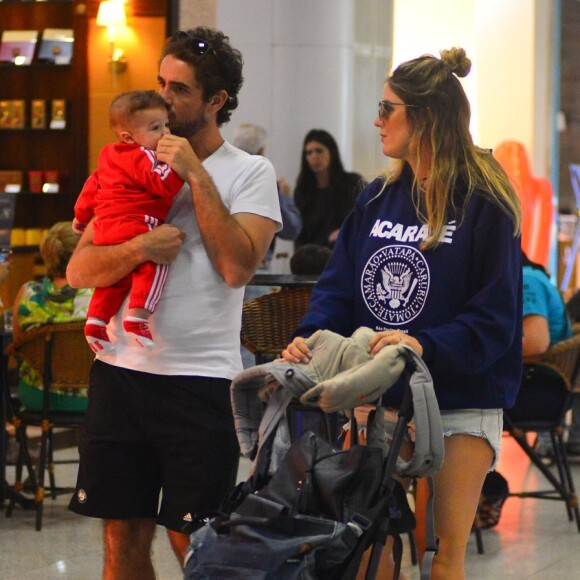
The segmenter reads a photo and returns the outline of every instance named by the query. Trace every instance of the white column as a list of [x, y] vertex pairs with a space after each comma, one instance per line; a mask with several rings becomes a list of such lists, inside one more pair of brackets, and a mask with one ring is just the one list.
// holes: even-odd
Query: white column
[[217, 27], [224, 31], [244, 56], [244, 87], [240, 95], [240, 104], [224, 134], [227, 138], [236, 124], [244, 122], [258, 123], [268, 129], [269, 141], [266, 154], [273, 162], [279, 176], [285, 177], [293, 185], [298, 175], [303, 138], [311, 128], [326, 129], [337, 139], [345, 168], [374, 176], [379, 168], [375, 163], [380, 142], [372, 124], [388, 59], [391, 0], [368, 0], [364, 2], [352, 0], [243, 0], [217, 0]]
[[472, 71], [463, 82], [472, 106], [472, 134], [477, 145], [492, 148], [507, 140], [521, 141], [527, 149], [536, 176], [549, 176], [550, 154], [548, 145], [552, 142], [553, 119], [553, 89], [550, 71], [553, 60], [551, 36], [554, 24], [552, 18], [554, 0], [441, 0], [434, 2], [427, 0], [395, 0], [394, 17], [394, 64], [427, 52], [438, 55], [439, 49], [462, 45], [473, 62]]

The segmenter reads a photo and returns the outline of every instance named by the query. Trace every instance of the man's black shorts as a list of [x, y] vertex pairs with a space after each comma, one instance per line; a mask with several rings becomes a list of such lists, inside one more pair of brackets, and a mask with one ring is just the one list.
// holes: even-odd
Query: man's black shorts
[[155, 518], [159, 524], [176, 531], [182, 531], [185, 523], [216, 510], [222, 499], [235, 483], [239, 458], [239, 449], [234, 429], [229, 392], [230, 380], [225, 379], [189, 376], [165, 376], [124, 369], [96, 361], [92, 368], [85, 433], [79, 445], [80, 463], [76, 490], [68, 508], [82, 515], [107, 519]]

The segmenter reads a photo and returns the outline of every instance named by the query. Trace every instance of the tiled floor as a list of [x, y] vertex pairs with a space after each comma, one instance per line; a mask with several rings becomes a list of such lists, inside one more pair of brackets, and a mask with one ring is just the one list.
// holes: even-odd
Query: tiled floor
[[[467, 548], [467, 577], [475, 579], [524, 579], [551, 580], [580, 578], [580, 534], [573, 523], [568, 522], [562, 502], [531, 499], [510, 498], [505, 504], [501, 521], [496, 529], [483, 531], [486, 554], [478, 556], [473, 536]], [[34, 513], [17, 508], [9, 519], [0, 512], [0, 580], [49, 580], [53, 579], [96, 580], [101, 577], [102, 554], [100, 522], [77, 516], [66, 510], [67, 497], [60, 497], [55, 501], [45, 500], [44, 526], [41, 532], [34, 531]], [[513, 492], [520, 490], [525, 483], [527, 489], [537, 489], [541, 480], [535, 468], [531, 467], [521, 452], [510, 439], [504, 439], [504, 448], [499, 469], [508, 479]], [[181, 579], [182, 575], [164, 533], [159, 529], [154, 545], [153, 555], [158, 578], [162, 580]], [[77, 465], [59, 465], [56, 478], [64, 484], [74, 480]], [[404, 572], [408, 580], [415, 580], [420, 577], [417, 568], [410, 565], [408, 550], [405, 550]], [[580, 486], [580, 463], [573, 466], [576, 484]], [[244, 462], [240, 471], [240, 478], [245, 478], [248, 465]], [[58, 452], [65, 455], [75, 454], [73, 449]], [[8, 476], [11, 481], [12, 473], [9, 468]]]

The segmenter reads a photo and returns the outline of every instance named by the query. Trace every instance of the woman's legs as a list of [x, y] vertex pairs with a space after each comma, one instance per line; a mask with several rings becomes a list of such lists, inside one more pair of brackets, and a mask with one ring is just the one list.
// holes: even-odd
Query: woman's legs
[[445, 438], [445, 460], [443, 466], [434, 476], [435, 486], [435, 520], [436, 534], [439, 540], [438, 552], [433, 562], [432, 579], [451, 579], [458, 580], [465, 578], [464, 565], [466, 547], [473, 523], [483, 483], [487, 472], [491, 467], [494, 456], [494, 451], [486, 439], [470, 435], [456, 434]]

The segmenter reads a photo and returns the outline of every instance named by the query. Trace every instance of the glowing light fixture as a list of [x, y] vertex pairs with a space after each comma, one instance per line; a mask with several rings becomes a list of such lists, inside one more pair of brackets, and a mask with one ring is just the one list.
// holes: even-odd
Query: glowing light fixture
[[105, 0], [100, 2], [96, 23], [99, 26], [107, 27], [110, 47], [109, 62], [109, 66], [112, 72], [123, 72], [127, 66], [123, 50], [115, 46], [118, 30], [126, 27], [126, 16], [124, 0]]

